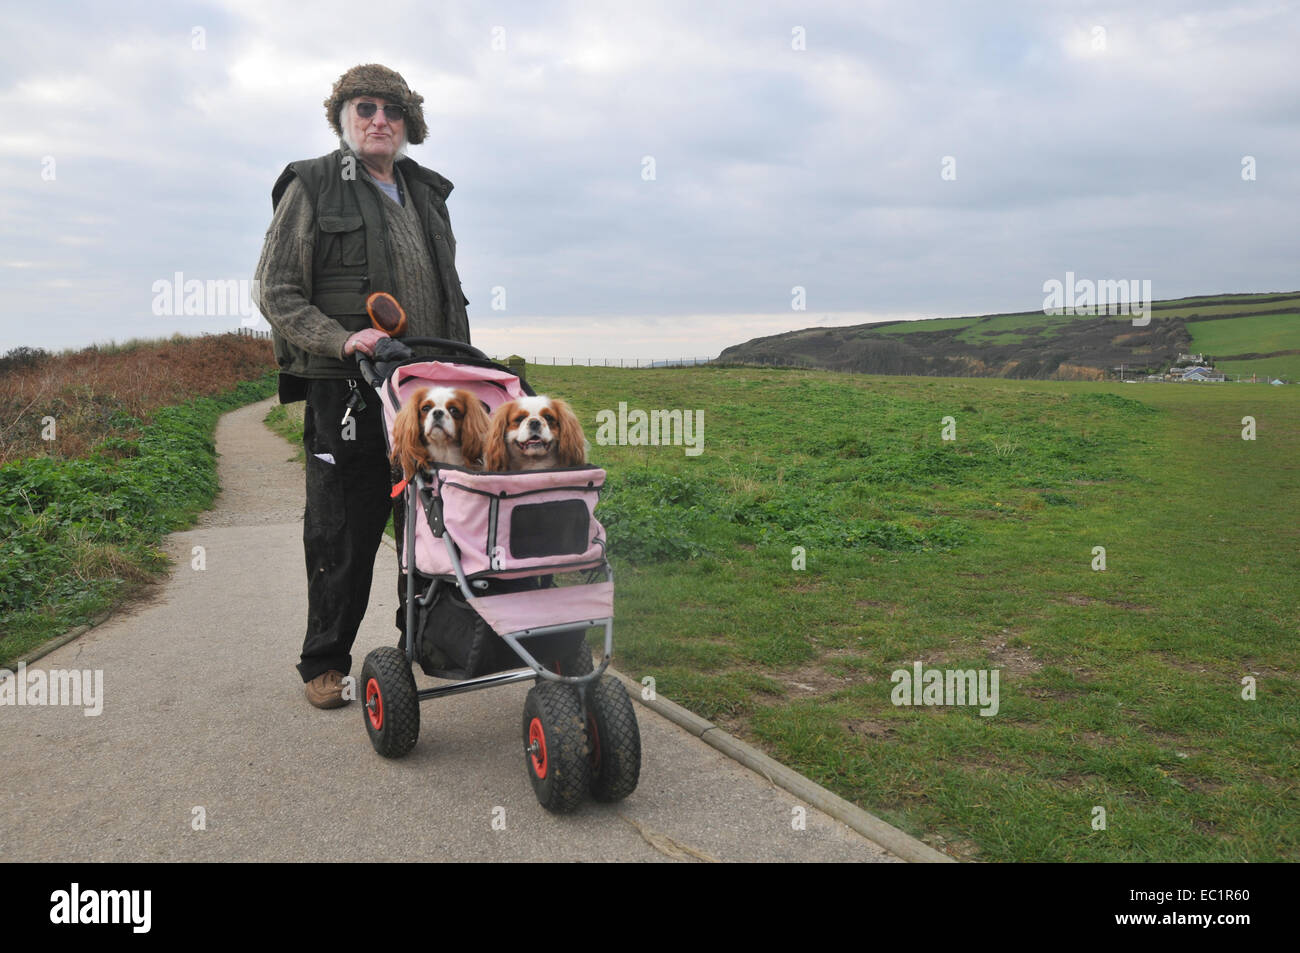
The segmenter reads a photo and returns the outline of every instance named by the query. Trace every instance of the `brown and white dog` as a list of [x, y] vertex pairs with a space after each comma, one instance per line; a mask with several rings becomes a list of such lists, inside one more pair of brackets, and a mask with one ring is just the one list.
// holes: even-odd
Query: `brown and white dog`
[[487, 471], [517, 471], [581, 465], [587, 463], [587, 445], [580, 423], [565, 401], [538, 395], [507, 402], [496, 409], [491, 416], [491, 428], [484, 456], [484, 466]]
[[426, 467], [435, 462], [479, 470], [490, 427], [489, 417], [480, 400], [467, 390], [444, 387], [433, 387], [414, 390], [394, 420], [391, 459], [401, 464], [405, 479], [411, 479], [420, 467]]

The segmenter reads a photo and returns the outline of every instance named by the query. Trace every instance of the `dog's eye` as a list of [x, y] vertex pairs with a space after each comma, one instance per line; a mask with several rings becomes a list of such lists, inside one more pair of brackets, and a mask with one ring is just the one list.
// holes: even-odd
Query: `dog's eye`
[[449, 408], [449, 413], [453, 418], [458, 419], [463, 416], [463, 412], [460, 409], [453, 406], [454, 407]]
[[432, 403], [427, 403], [421, 406], [421, 413], [426, 413], [434, 408]]
[[556, 425], [556, 418], [549, 413], [545, 413], [542, 415], [549, 425]]

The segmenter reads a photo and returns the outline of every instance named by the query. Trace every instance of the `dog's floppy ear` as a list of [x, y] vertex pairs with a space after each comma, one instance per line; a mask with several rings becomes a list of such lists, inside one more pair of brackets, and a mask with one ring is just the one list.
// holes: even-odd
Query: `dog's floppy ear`
[[421, 466], [428, 463], [428, 455], [424, 445], [420, 419], [420, 407], [428, 392], [428, 388], [419, 388], [411, 394], [396, 416], [393, 427], [393, 448], [389, 458], [393, 461], [401, 464], [404, 478], [411, 479]]
[[460, 423], [460, 440], [461, 452], [468, 468], [477, 470], [484, 455], [491, 430], [492, 424], [481, 400], [469, 390], [460, 389], [455, 392], [465, 404], [465, 411]]
[[486, 446], [483, 455], [484, 469], [490, 472], [503, 472], [509, 469], [509, 460], [506, 442], [506, 435], [511, 415], [515, 412], [516, 402], [512, 400], [498, 407], [492, 414]]
[[586, 463], [586, 443], [582, 428], [577, 417], [565, 401], [553, 398], [550, 403], [559, 420], [559, 432], [557, 455], [560, 466], [578, 466]]

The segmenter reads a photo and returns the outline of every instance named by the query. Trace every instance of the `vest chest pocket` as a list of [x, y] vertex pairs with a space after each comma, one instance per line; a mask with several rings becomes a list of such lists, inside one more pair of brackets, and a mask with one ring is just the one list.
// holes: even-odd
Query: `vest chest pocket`
[[319, 219], [319, 226], [326, 244], [325, 253], [325, 262], [331, 266], [362, 266], [366, 264], [364, 219], [359, 215], [331, 216], [322, 214]]
[[352, 276], [327, 275], [318, 278], [315, 282], [311, 303], [327, 315], [336, 319], [348, 330], [358, 330], [371, 326], [365, 305], [369, 283], [367, 276]]

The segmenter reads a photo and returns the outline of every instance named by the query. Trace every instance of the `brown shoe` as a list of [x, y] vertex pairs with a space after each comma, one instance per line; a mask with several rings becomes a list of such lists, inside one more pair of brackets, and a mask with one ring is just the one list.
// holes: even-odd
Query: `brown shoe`
[[323, 709], [331, 709], [346, 705], [351, 700], [343, 698], [342, 687], [343, 674], [335, 670], [330, 670], [306, 683], [305, 688], [308, 701], [315, 707]]

